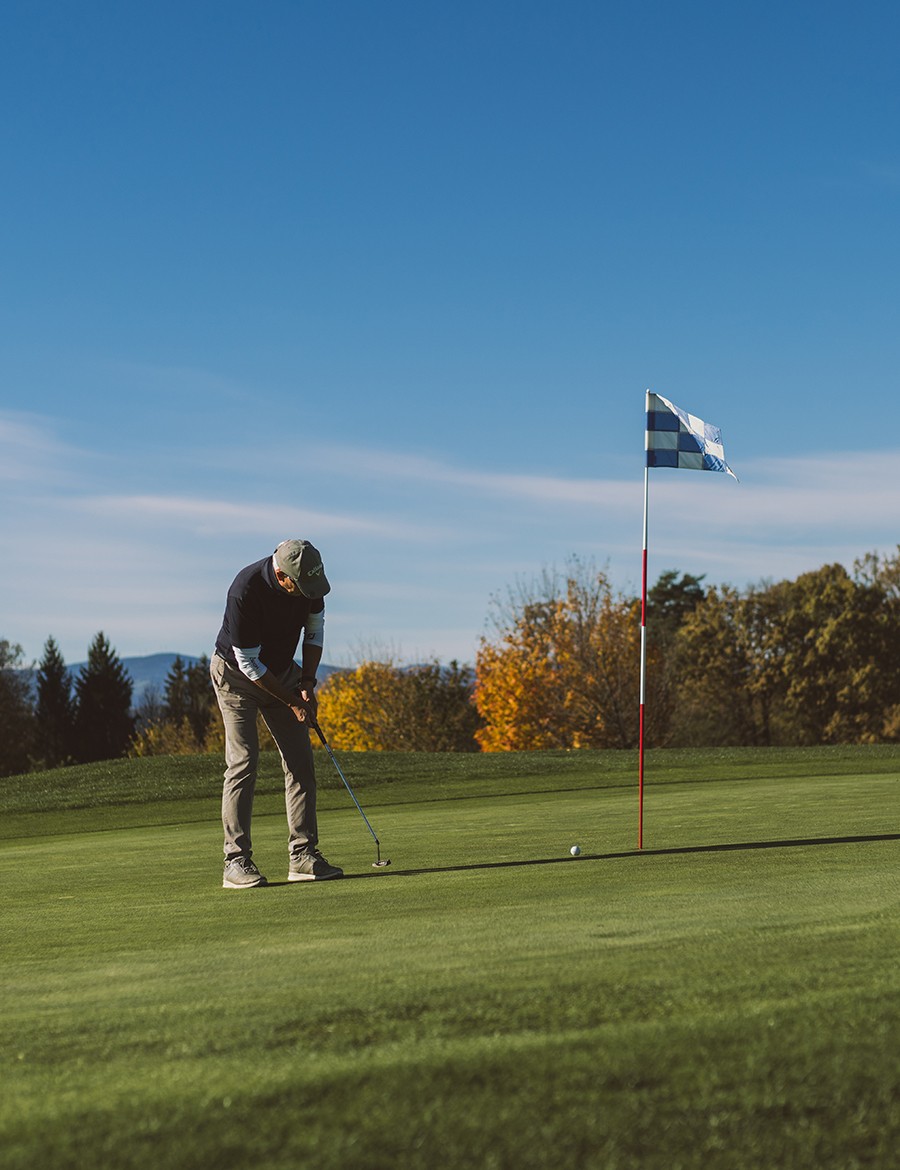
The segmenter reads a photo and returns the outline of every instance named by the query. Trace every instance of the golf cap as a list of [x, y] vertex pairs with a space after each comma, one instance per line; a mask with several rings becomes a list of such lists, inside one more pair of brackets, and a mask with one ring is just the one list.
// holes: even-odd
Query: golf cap
[[330, 592], [330, 585], [325, 575], [321, 556], [317, 549], [309, 542], [297, 539], [290, 539], [279, 544], [274, 553], [275, 563], [278, 569], [285, 573], [294, 582], [305, 597], [313, 599], [320, 599]]

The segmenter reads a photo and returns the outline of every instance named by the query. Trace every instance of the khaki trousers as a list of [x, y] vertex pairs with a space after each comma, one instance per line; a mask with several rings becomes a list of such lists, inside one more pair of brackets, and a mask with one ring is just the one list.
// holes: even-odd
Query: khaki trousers
[[[252, 856], [251, 823], [253, 802], [258, 770], [259, 748], [257, 713], [261, 714], [279, 750], [285, 778], [285, 800], [289, 834], [289, 860], [297, 860], [318, 845], [315, 768], [308, 727], [298, 721], [291, 710], [228, 664], [219, 654], [213, 654], [210, 673], [224, 723], [226, 744], [222, 813], [225, 861]], [[295, 663], [279, 680], [293, 691], [299, 684], [302, 670]]]

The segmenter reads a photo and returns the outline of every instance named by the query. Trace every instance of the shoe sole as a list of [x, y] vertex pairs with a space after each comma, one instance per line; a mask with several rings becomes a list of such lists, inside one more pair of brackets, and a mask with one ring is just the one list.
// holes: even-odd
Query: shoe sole
[[259, 881], [248, 883], [236, 883], [223, 878], [223, 888], [228, 889], [245, 889], [265, 887], [269, 883], [264, 879]]
[[343, 873], [337, 874], [320, 875], [306, 874], [301, 874], [289, 873], [287, 878], [288, 882], [311, 881], [333, 880], [344, 876]]

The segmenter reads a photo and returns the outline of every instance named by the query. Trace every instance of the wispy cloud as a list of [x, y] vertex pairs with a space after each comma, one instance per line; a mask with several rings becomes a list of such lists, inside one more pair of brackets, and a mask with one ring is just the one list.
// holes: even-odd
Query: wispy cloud
[[335, 446], [324, 446], [311, 454], [308, 461], [320, 469], [326, 468], [333, 474], [348, 478], [381, 481], [403, 481], [423, 487], [447, 486], [486, 496], [554, 503], [601, 505], [617, 502], [634, 489], [632, 484], [618, 480], [569, 478], [536, 473], [499, 472], [461, 467], [445, 461], [403, 453]]
[[59, 439], [52, 421], [36, 414], [25, 412], [0, 411], [0, 480], [9, 483], [50, 483], [57, 485], [64, 480], [71, 480], [86, 458], [86, 453]]
[[290, 533], [366, 533], [408, 540], [426, 535], [427, 528], [384, 520], [374, 520], [365, 516], [324, 512], [281, 504], [247, 504], [234, 501], [174, 495], [125, 495], [79, 496], [68, 500], [66, 507], [86, 515], [127, 520], [137, 525], [158, 524], [198, 534], [230, 536], [275, 530]]
[[786, 459], [749, 461], [742, 470], [740, 484], [726, 483], [723, 491], [711, 491], [709, 480], [718, 478], [681, 472], [651, 472], [653, 499], [668, 515], [687, 514], [693, 509], [702, 514], [705, 522], [744, 539], [755, 532], [759, 539], [781, 539], [786, 533], [794, 540], [808, 532], [810, 540], [821, 542], [823, 532], [869, 532], [880, 527], [888, 534], [897, 529], [900, 512], [900, 484], [896, 476], [900, 453], [888, 451], [876, 454], [846, 452], [833, 455]]
[[[329, 654], [347, 657], [348, 647], [374, 641], [467, 660], [484, 623], [490, 599], [511, 584], [577, 553], [608, 569], [616, 588], [633, 589], [639, 574], [642, 468], [631, 477], [579, 478], [554, 475], [538, 469], [484, 468], [402, 452], [329, 446], [313, 448], [286, 489], [284, 459], [255, 459], [248, 451], [223, 452], [219, 466], [234, 469], [242, 457], [255, 474], [217, 474], [203, 457], [166, 464], [164, 477], [152, 455], [132, 457], [126, 489], [122, 459], [97, 458], [62, 441], [53, 420], [8, 412], [0, 414], [1, 490], [16, 506], [0, 508], [0, 585], [6, 604], [4, 637], [23, 642], [36, 655], [49, 632], [77, 647], [67, 655], [81, 657], [92, 633], [103, 627], [124, 654], [166, 648], [203, 653], [216, 630], [226, 586], [237, 569], [269, 551], [285, 535], [309, 535], [323, 548], [332, 584]], [[739, 485], [721, 475], [651, 471], [651, 575], [670, 568], [740, 585], [760, 579], [790, 577], [833, 560], [848, 564], [871, 549], [892, 550], [900, 538], [900, 486], [894, 481], [900, 453], [890, 451], [741, 461]]]
[[[882, 524], [893, 527], [900, 512], [900, 451], [846, 452], [786, 459], [756, 459], [743, 464], [740, 484], [718, 475], [665, 470], [651, 471], [651, 490], [654, 507], [667, 516], [700, 517], [706, 526], [747, 533], [755, 529], [774, 536], [783, 531], [794, 533], [798, 525], [821, 531], [850, 526], [856, 529]], [[634, 478], [573, 478], [534, 473], [512, 473], [467, 468], [438, 460], [392, 452], [333, 447], [320, 450], [313, 458], [334, 475], [371, 482], [399, 480], [426, 491], [444, 487], [477, 496], [557, 507], [563, 505], [603, 509], [615, 507], [632, 516], [642, 508], [641, 469], [636, 466]]]

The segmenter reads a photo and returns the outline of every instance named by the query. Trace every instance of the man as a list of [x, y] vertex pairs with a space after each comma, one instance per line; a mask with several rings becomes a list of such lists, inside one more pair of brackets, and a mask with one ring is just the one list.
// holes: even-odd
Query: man
[[[318, 849], [315, 769], [308, 728], [316, 716], [315, 680], [324, 641], [324, 597], [330, 590], [319, 552], [308, 541], [293, 539], [280, 543], [273, 554], [239, 571], [228, 592], [223, 621], [209, 669], [225, 726], [226, 756], [222, 809], [225, 861], [223, 888], [240, 889], [267, 885], [252, 859], [251, 820], [259, 757], [257, 713], [261, 714], [280, 752], [285, 778], [285, 796], [289, 835], [289, 881], [308, 881], [341, 878], [344, 871], [329, 864]], [[293, 659], [302, 634], [301, 665]]]

